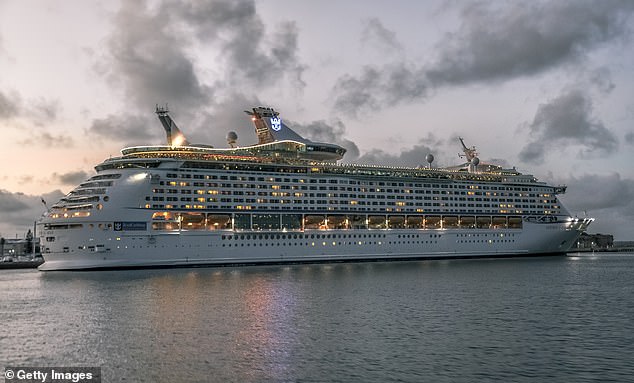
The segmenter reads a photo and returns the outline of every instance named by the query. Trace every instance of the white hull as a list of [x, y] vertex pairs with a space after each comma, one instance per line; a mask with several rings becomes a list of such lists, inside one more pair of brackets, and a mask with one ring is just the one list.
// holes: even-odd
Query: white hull
[[95, 167], [97, 174], [79, 185], [51, 208], [39, 222], [40, 241], [45, 262], [39, 270], [68, 270], [236, 264], [505, 256], [522, 256], [566, 252], [593, 219], [573, 219], [556, 197], [566, 188], [547, 185], [530, 175], [493, 165], [478, 164], [474, 148], [463, 147], [469, 163], [453, 168], [407, 168], [338, 164], [346, 149], [333, 144], [317, 143], [304, 139], [285, 125], [273, 109], [258, 107], [249, 112], [256, 129], [258, 145], [222, 149], [190, 145], [163, 108], [157, 108], [157, 113], [166, 131], [168, 145], [123, 148], [121, 157], [108, 159]]
[[[525, 223], [523, 229], [487, 230], [425, 230], [421, 229], [389, 230], [311, 230], [282, 233], [215, 231], [217, 232], [185, 231], [160, 234], [153, 233], [123, 232], [114, 238], [111, 232], [104, 232], [101, 238], [91, 233], [93, 246], [63, 250], [63, 242], [51, 248], [40, 270], [78, 270], [116, 268], [134, 268], [268, 263], [331, 262], [342, 261], [424, 259], [537, 255], [566, 252], [581, 233], [567, 224], [561, 223], [544, 224]], [[87, 235], [80, 230], [65, 238], [68, 243], [84, 243]]]

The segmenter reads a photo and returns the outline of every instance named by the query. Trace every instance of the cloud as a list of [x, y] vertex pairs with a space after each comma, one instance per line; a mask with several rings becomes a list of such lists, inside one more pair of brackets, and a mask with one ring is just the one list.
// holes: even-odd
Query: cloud
[[361, 35], [361, 41], [363, 44], [368, 43], [373, 45], [378, 49], [383, 52], [387, 51], [391, 53], [399, 52], [403, 49], [396, 36], [395, 32], [386, 28], [378, 18], [371, 18], [363, 22], [363, 29]]
[[28, 135], [26, 139], [19, 141], [19, 144], [24, 145], [36, 145], [49, 148], [56, 147], [65, 148], [74, 147], [74, 142], [73, 138], [65, 134], [54, 134], [47, 131], [37, 130], [32, 130]]
[[531, 2], [497, 3], [497, 6], [475, 3], [465, 7], [461, 13], [462, 26], [457, 32], [447, 35], [445, 41], [441, 42], [441, 52], [437, 61], [426, 73], [434, 84], [461, 84], [486, 81], [502, 81], [522, 76], [533, 75], [558, 66], [583, 59], [585, 54], [596, 46], [628, 33], [627, 18], [632, 11], [632, 4], [627, 2], [608, 1], [599, 3], [592, 1], [560, 1], [547, 3]]
[[525, 162], [534, 163], [542, 163], [548, 152], [552, 150], [558, 150], [569, 145], [574, 145], [582, 147], [578, 154], [580, 158], [609, 155], [617, 149], [618, 143], [615, 135], [603, 125], [603, 123], [592, 116], [593, 108], [590, 98], [581, 90], [573, 89], [546, 103], [539, 106], [532, 123], [528, 126], [532, 140], [522, 150], [519, 154], [520, 159]]
[[128, 145], [142, 144], [146, 144], [151, 140], [157, 140], [162, 130], [159, 120], [151, 121], [149, 117], [131, 114], [126, 114], [122, 115], [108, 115], [107, 117], [93, 120], [91, 125], [87, 130], [87, 134], [114, 141], [124, 142]]
[[612, 173], [603, 175], [587, 174], [577, 177], [572, 177], [565, 182], [569, 186], [565, 199], [570, 200], [571, 208], [592, 210], [615, 209], [623, 209], [622, 213], [634, 219], [634, 180], [622, 178], [619, 173]]
[[19, 184], [21, 185], [28, 184], [34, 181], [35, 177], [31, 175], [22, 175], [17, 178], [18, 185]]
[[424, 99], [433, 90], [449, 86], [459, 86], [481, 83], [497, 83], [523, 77], [536, 75], [563, 66], [582, 63], [589, 51], [627, 35], [631, 32], [628, 21], [634, 8], [633, 2], [606, 1], [597, 3], [593, 1], [560, 1], [556, 2], [516, 2], [472, 3], [464, 7], [460, 14], [461, 26], [456, 31], [447, 34], [437, 45], [437, 59], [423, 65], [389, 64], [382, 67], [374, 66], [365, 67], [359, 75], [344, 74], [333, 87], [334, 108], [351, 115], [379, 106]]
[[30, 100], [25, 101], [18, 92], [14, 91], [4, 92], [0, 90], [0, 121], [14, 121], [19, 119], [20, 123], [16, 125], [22, 132], [27, 132], [25, 139], [17, 141], [22, 145], [37, 145], [45, 147], [69, 147], [73, 145], [73, 140], [69, 137], [63, 134], [56, 135], [48, 131], [48, 123], [56, 119], [60, 107], [58, 102], [44, 99]]
[[[220, 43], [221, 59], [225, 61], [226, 67], [232, 82], [231, 86], [249, 84], [260, 86], [276, 84], [281, 78], [288, 76], [295, 87], [302, 88], [306, 85], [301, 78], [306, 66], [299, 61], [298, 52], [298, 30], [295, 23], [276, 19], [275, 23], [266, 25], [258, 14], [254, 1], [215, 0], [191, 2], [187, 4], [171, 3], [169, 7], [170, 12], [177, 15], [192, 28], [198, 39], [204, 43]], [[275, 25], [276, 29], [270, 39], [267, 39], [267, 25]]]
[[3, 92], [0, 89], [0, 120], [7, 120], [17, 118], [24, 118], [31, 121], [34, 125], [41, 125], [56, 119], [59, 109], [59, 102], [53, 101], [43, 99], [33, 100], [29, 100], [25, 102], [19, 93], [15, 91]]
[[590, 72], [588, 78], [589, 84], [603, 93], [606, 94], [610, 93], [615, 87], [615, 85], [612, 80], [610, 70], [604, 67], [600, 67]]
[[47, 123], [56, 119], [58, 115], [61, 108], [60, 103], [56, 100], [48, 100], [42, 98], [38, 99], [29, 101], [29, 108], [25, 110], [27, 117], [36, 122], [37, 125], [46, 125]]
[[[211, 109], [199, 114], [200, 121], [194, 124], [199, 127], [196, 130], [186, 126], [181, 129], [191, 142], [196, 143], [205, 143], [220, 147], [228, 147], [226, 136], [229, 131], [233, 131], [238, 134], [238, 146], [244, 146], [257, 143], [257, 140], [252, 122], [248, 115], [243, 112], [251, 107], [264, 104], [255, 96], [248, 96], [242, 93], [233, 93], [221, 99]], [[178, 121], [180, 119], [179, 115], [175, 113], [172, 117]]]
[[[301, 76], [305, 66], [298, 61], [298, 32], [295, 23], [280, 21], [275, 23], [277, 29], [269, 36], [253, 1], [208, 1], [187, 2], [163, 1], [154, 8], [150, 8], [143, 2], [125, 2], [113, 19], [114, 27], [112, 34], [108, 38], [107, 53], [98, 64], [98, 68], [111, 68], [106, 71], [108, 78], [123, 86], [127, 98], [143, 110], [157, 102], [177, 102], [193, 112], [209, 106], [219, 90], [237, 87], [273, 85], [286, 75], [296, 84], [303, 87]], [[191, 48], [200, 48], [195, 44], [202, 44], [202, 49], [213, 50], [214, 43], [218, 45], [218, 61], [214, 63], [214, 71], [220, 71], [222, 80], [207, 85], [204, 81], [203, 70], [197, 67], [194, 58], [188, 53]]]
[[[451, 134], [443, 138], [438, 138], [434, 134], [430, 133], [417, 141], [413, 146], [403, 148], [399, 151], [395, 149], [391, 150], [384, 150], [375, 148], [365, 151], [361, 150], [361, 154], [356, 159], [346, 156], [343, 161], [370, 165], [416, 167], [429, 165], [426, 158], [427, 154], [432, 154], [434, 158], [432, 166], [437, 167], [454, 166], [460, 163], [464, 163], [464, 159], [459, 159], [456, 154], [461, 155], [462, 153], [460, 144], [458, 140], [458, 135]], [[494, 158], [480, 157], [482, 163], [499, 165], [505, 168], [511, 168], [512, 166], [506, 159]], [[384, 146], [388, 147], [393, 146], [393, 144], [388, 142]]]
[[[457, 136], [449, 137], [445, 139], [439, 138], [430, 132], [426, 136], [421, 138], [410, 147], [403, 148], [399, 151], [395, 148], [385, 151], [381, 149], [373, 148], [366, 151], [361, 150], [361, 153], [357, 159], [350, 158], [346, 155], [343, 161], [364, 164], [384, 166], [394, 166], [415, 167], [428, 165], [426, 158], [427, 154], [432, 154], [434, 158], [433, 166], [436, 167], [456, 164], [449, 158], [455, 158], [452, 156], [448, 156], [447, 153], [451, 153], [458, 148], [457, 143]], [[389, 141], [383, 146], [388, 147], [395, 145]]]
[[89, 173], [84, 171], [78, 170], [80, 171], [73, 171], [65, 173], [53, 173], [52, 176], [53, 180], [62, 184], [68, 185], [72, 185], [74, 186], [89, 178]]
[[[356, 163], [374, 165], [405, 166], [410, 167], [425, 166], [428, 164], [426, 160], [427, 154], [432, 154], [437, 151], [425, 144], [420, 143], [397, 154], [392, 154], [392, 152], [387, 152], [380, 149], [372, 149], [368, 152], [364, 152], [359, 158], [354, 161]], [[437, 165], [436, 161], [433, 165]]]
[[345, 75], [339, 78], [333, 90], [335, 94], [335, 109], [351, 116], [356, 116], [363, 111], [381, 109], [386, 105], [391, 106], [400, 102], [404, 99], [418, 100], [426, 98], [431, 90], [431, 86], [423, 73], [415, 68], [411, 67], [404, 63], [397, 63], [381, 69], [370, 66], [364, 67], [360, 76]]
[[6, 237], [13, 237], [16, 233], [20, 235], [24, 235], [28, 229], [32, 229], [34, 223], [46, 210], [41, 201], [42, 198], [50, 204], [62, 198], [64, 194], [59, 190], [44, 194], [40, 196], [23, 194], [24, 193], [14, 193], [0, 189], [0, 214], [3, 218], [0, 222], [0, 235]]
[[139, 108], [146, 109], [158, 102], [177, 100], [193, 109], [207, 104], [213, 94], [211, 88], [203, 84], [196, 74], [193, 59], [188, 56], [186, 49], [192, 43], [173, 26], [173, 16], [163, 7], [153, 10], [149, 9], [144, 1], [139, 2], [123, 2], [113, 20], [114, 30], [107, 40], [107, 54], [97, 66], [109, 68], [107, 75], [114, 83], [122, 85], [127, 99], [131, 101]]
[[[234, 130], [233, 125], [219, 125], [220, 120], [234, 120], [242, 116], [242, 110], [252, 104], [233, 105], [240, 110], [234, 117], [225, 118], [222, 106], [228, 105], [224, 100], [239, 99], [244, 100], [257, 98], [249, 95], [254, 89], [277, 85], [281, 79], [286, 78], [299, 89], [305, 85], [301, 77], [306, 66], [300, 63], [298, 53], [298, 30], [294, 23], [277, 20], [272, 24], [265, 24], [259, 14], [253, 1], [235, 1], [215, 0], [184, 2], [166, 0], [150, 6], [144, 2], [124, 2], [113, 18], [113, 32], [107, 37], [106, 53], [95, 65], [97, 71], [122, 88], [125, 97], [140, 113], [129, 107], [124, 113], [95, 119], [87, 132], [113, 140], [138, 142], [159, 136], [153, 132], [162, 132], [161, 128], [145, 116], [151, 105], [166, 102], [173, 106], [173, 115], [191, 142], [224, 142], [225, 129]], [[203, 50], [218, 57], [202, 67], [189, 52]], [[210, 126], [222, 126], [222, 131], [209, 132]], [[215, 80], [206, 81], [211, 71]], [[237, 96], [241, 91], [247, 94]]]
[[623, 240], [634, 240], [633, 232], [630, 225], [625, 223], [631, 222], [634, 218], [634, 180], [622, 177], [618, 172], [609, 174], [586, 174], [572, 177], [559, 181], [568, 186], [567, 192], [561, 196], [562, 202], [573, 215], [584, 216], [584, 210], [590, 216], [596, 218], [595, 223], [590, 227], [589, 232], [597, 232], [610, 233]]
[[5, 190], [0, 190], [0, 212], [8, 213], [12, 213], [18, 211], [24, 210], [28, 208], [27, 204], [23, 202], [22, 198], [17, 198], [22, 195], [20, 193], [14, 194], [9, 192]]
[[634, 132], [629, 132], [627, 133], [626, 133], [624, 138], [626, 143], [630, 145], [634, 145]]
[[42, 132], [39, 136], [35, 138], [35, 142], [39, 142], [41, 145], [49, 147], [70, 147], [74, 146], [74, 142], [72, 137], [62, 134], [55, 135], [47, 132]]
[[378, 91], [382, 84], [381, 73], [377, 68], [366, 66], [362, 69], [362, 73], [357, 77], [346, 74], [338, 79], [333, 91], [337, 95], [335, 101], [335, 108], [349, 115], [356, 116], [363, 110], [378, 109], [381, 101]]
[[21, 99], [19, 95], [14, 92], [8, 95], [0, 91], [0, 119], [8, 119], [12, 118], [16, 116], [20, 113], [22, 107], [21, 104]]

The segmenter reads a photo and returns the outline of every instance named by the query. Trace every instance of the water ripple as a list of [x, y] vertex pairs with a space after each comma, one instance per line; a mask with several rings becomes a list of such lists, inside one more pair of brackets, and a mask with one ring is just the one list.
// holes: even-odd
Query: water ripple
[[0, 334], [0, 359], [8, 365], [102, 366], [106, 381], [155, 382], [370, 382], [538, 382], [627, 382], [634, 374], [631, 356], [634, 352], [633, 255], [605, 255], [600, 256], [552, 257], [529, 259], [373, 263], [75, 273], [41, 273], [31, 270], [4, 271], [0, 274], [2, 326]]

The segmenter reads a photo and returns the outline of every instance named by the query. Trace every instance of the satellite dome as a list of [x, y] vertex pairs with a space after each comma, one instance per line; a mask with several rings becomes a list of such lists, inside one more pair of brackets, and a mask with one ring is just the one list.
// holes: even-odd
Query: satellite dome
[[226, 136], [227, 142], [232, 148], [235, 147], [238, 137], [237, 133], [233, 131], [229, 131]]
[[478, 157], [474, 157], [472, 160], [472, 164], [475, 166], [478, 166], [480, 161]]

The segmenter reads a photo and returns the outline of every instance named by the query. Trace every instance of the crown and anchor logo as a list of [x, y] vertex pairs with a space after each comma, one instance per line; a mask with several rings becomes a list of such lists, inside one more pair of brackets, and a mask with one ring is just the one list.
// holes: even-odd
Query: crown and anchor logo
[[275, 131], [280, 131], [282, 127], [281, 122], [281, 118], [280, 118], [272, 117], [274, 118], [270, 118], [271, 126], [271, 128]]

